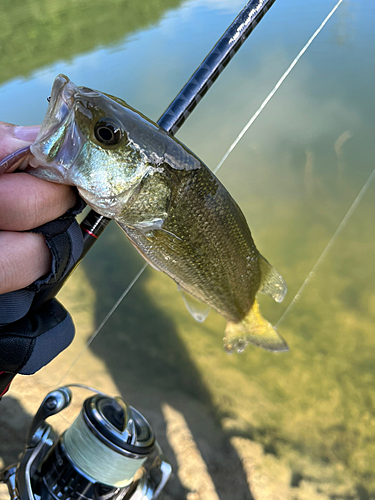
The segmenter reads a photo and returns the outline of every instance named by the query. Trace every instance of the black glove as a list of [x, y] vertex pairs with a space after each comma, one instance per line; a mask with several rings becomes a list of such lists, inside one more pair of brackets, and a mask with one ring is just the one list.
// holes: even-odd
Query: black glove
[[75, 329], [71, 316], [57, 300], [53, 299], [46, 303], [34, 312], [30, 312], [21, 319], [0, 328], [0, 371], [14, 374], [19, 373], [27, 375], [34, 373], [47, 364], [73, 341]]
[[0, 372], [11, 373], [32, 374], [47, 364], [58, 354], [70, 344], [74, 336], [74, 324], [69, 314], [57, 300], [50, 300], [35, 310], [30, 310], [34, 298], [37, 293], [46, 290], [61, 281], [78, 260], [82, 252], [83, 247], [82, 232], [74, 217], [84, 208], [84, 203], [80, 200], [75, 207], [62, 216], [31, 231], [43, 235], [52, 255], [52, 264], [50, 273], [24, 289], [0, 295]]

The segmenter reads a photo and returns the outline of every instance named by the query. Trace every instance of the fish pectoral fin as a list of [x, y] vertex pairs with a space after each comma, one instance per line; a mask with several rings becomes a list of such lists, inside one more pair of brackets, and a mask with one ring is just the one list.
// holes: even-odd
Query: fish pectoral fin
[[[141, 250], [129, 235], [129, 229], [134, 229], [134, 227], [120, 222], [116, 221], [120, 228], [124, 231], [130, 242], [133, 246], [146, 261], [147, 263], [157, 271], [161, 271], [160, 270], [156, 265], [156, 264], [149, 259]], [[144, 234], [142, 235], [146, 238]]]
[[147, 234], [151, 232], [151, 231], [161, 229], [165, 219], [161, 218], [154, 218], [150, 220], [145, 220], [134, 222], [134, 223], [130, 225], [145, 234]]
[[156, 219], [133, 223], [131, 226], [141, 232], [146, 236], [153, 236], [153, 231], [157, 230], [169, 235], [176, 239], [181, 240], [178, 236], [171, 232], [166, 230], [162, 226], [165, 219], [155, 218]]
[[210, 308], [202, 301], [196, 298], [178, 286], [179, 291], [180, 291], [186, 307], [195, 320], [199, 322], [203, 322], [208, 315]]
[[259, 262], [261, 273], [261, 284], [259, 290], [260, 293], [265, 294], [270, 296], [277, 302], [281, 302], [284, 298], [287, 291], [287, 287], [285, 282], [280, 274], [269, 263], [263, 256], [259, 254]]
[[228, 322], [225, 330], [224, 345], [225, 349], [229, 352], [242, 352], [249, 343], [252, 343], [267, 350], [280, 352], [289, 350], [287, 344], [277, 331], [275, 327], [262, 316], [257, 302], [255, 301], [251, 309], [245, 318], [240, 323]]

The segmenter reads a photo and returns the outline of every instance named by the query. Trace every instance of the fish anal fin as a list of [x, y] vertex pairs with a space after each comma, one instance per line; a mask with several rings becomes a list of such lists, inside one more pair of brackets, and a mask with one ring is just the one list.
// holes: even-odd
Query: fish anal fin
[[210, 307], [202, 301], [196, 298], [181, 288], [179, 287], [181, 294], [187, 309], [196, 321], [201, 322], [205, 320], [209, 313]]
[[280, 352], [290, 350], [283, 338], [279, 335], [277, 331], [261, 314], [258, 303], [255, 301], [247, 316], [240, 323], [228, 322], [225, 332], [224, 342], [224, 346], [227, 352], [242, 352], [249, 343], [256, 345], [270, 351]]
[[261, 285], [258, 292], [271, 296], [276, 302], [281, 302], [284, 298], [287, 291], [287, 287], [285, 282], [282, 277], [269, 263], [262, 255], [259, 255], [259, 262], [261, 273]]

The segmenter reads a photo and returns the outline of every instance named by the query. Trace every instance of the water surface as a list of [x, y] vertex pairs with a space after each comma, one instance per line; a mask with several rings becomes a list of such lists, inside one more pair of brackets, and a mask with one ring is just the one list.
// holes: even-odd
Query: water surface
[[[96, 385], [104, 384], [101, 373], [108, 373], [117, 389], [156, 422], [159, 438], [177, 471], [166, 491], [171, 498], [257, 498], [375, 499], [375, 401], [374, 396], [375, 324], [375, 181], [369, 183], [363, 197], [337, 234], [337, 230], [374, 168], [374, 81], [375, 7], [373, 2], [344, 0], [217, 174], [246, 214], [257, 247], [285, 278], [290, 291], [281, 306], [261, 297], [263, 315], [275, 322], [290, 346], [290, 354], [273, 355], [251, 346], [241, 355], [227, 356], [222, 347], [223, 319], [213, 311], [202, 325], [189, 316], [172, 280], [148, 267], [66, 379]], [[103, 11], [103, 2], [11, 1], [0, 13], [0, 30], [3, 50], [0, 74], [0, 120], [29, 125], [43, 120], [52, 81], [58, 73], [65, 73], [76, 83], [117, 95], [156, 121], [240, 9], [242, 2], [225, 0], [110, 2]], [[177, 135], [213, 170], [231, 144], [336, 2], [329, 0], [278, 0]], [[117, 227], [112, 224], [65, 288], [64, 301], [73, 311], [79, 340], [85, 330], [89, 337], [144, 263]], [[181, 415], [203, 465], [192, 473], [186, 472], [191, 459], [181, 436], [176, 445], [171, 428]], [[57, 383], [78, 355], [72, 346], [50, 369], [50, 384]], [[87, 355], [99, 359], [102, 372], [90, 368]], [[287, 309], [309, 275], [309, 281], [291, 307]], [[82, 299], [86, 308], [83, 312], [73, 305]]]

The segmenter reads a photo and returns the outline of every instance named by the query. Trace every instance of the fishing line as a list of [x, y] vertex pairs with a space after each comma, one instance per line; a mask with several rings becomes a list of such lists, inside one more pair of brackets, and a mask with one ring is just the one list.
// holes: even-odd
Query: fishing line
[[288, 68], [262, 103], [258, 109], [241, 131], [235, 140], [224, 155], [215, 169], [214, 174], [219, 170], [230, 154], [234, 149], [250, 127], [255, 121], [272, 98], [300, 59], [329, 20], [343, 1], [344, 0], [339, 0], [338, 2], [311, 37], [292, 62]]
[[311, 281], [314, 276], [317, 269], [325, 258], [331, 249], [348, 222], [367, 191], [372, 181], [375, 176], [375, 167], [374, 169], [368, 178], [339, 225], [335, 232], [326, 246], [305, 280], [295, 296], [291, 302], [278, 321], [275, 326], [278, 326], [289, 312], [296, 302], [298, 302], [302, 293], [306, 287]]
[[[325, 25], [335, 12], [343, 0], [339, 0], [335, 6], [326, 17], [321, 24], [295, 58], [289, 67], [278, 81], [273, 89], [263, 102], [259, 108], [242, 130], [223, 157], [215, 169], [214, 174], [218, 171], [244, 135], [260, 114], [297, 63], [317, 36], [322, 30]], [[58, 385], [61, 385], [64, 380], [89, 346], [102, 329], [111, 316], [125, 297], [136, 283], [146, 268], [148, 264], [146, 263], [122, 294], [96, 330], [87, 343], [75, 359], [68, 370], [63, 376]], [[279, 323], [291, 306], [293, 301], [278, 322]], [[300, 292], [301, 292], [304, 285], [302, 285]]]
[[110, 310], [99, 325], [95, 331], [89, 339], [83, 348], [74, 360], [67, 371], [60, 380], [57, 385], [60, 386], [66, 378], [67, 376], [86, 350], [94, 340], [114, 312], [133, 287], [140, 277], [145, 270], [148, 265], [146, 262], [124, 291]]
[[77, 467], [91, 478], [95, 478], [95, 482], [117, 487], [124, 487], [131, 483], [136, 472], [148, 457], [127, 456], [112, 449], [106, 444], [101, 441], [89, 428], [86, 423], [82, 411], [77, 417], [73, 423], [64, 434], [62, 439], [68, 456]]

